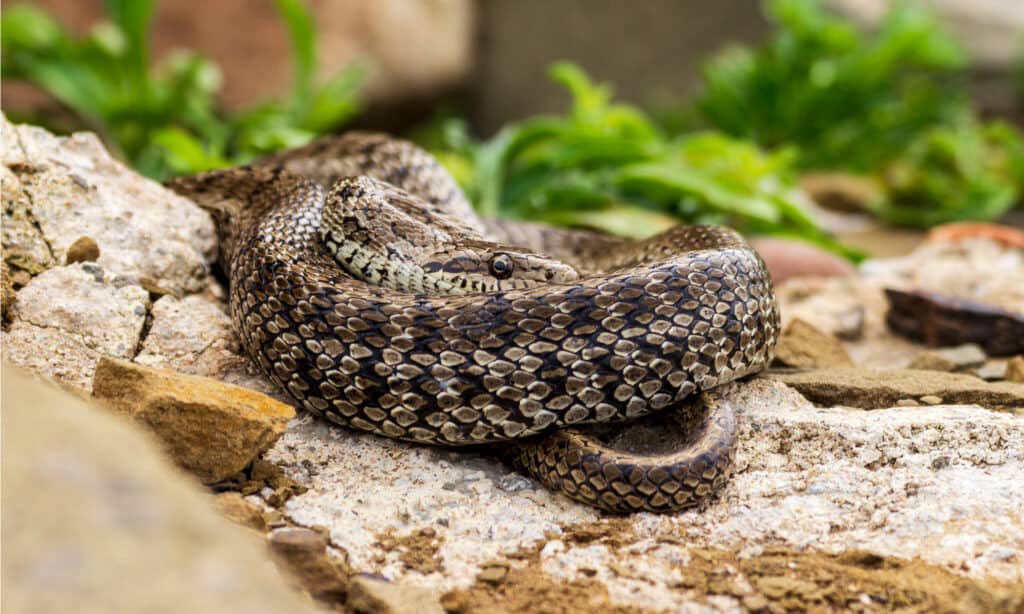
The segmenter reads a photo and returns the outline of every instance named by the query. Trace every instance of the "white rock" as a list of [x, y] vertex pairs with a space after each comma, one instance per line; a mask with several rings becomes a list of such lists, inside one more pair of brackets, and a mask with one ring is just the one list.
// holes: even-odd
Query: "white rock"
[[191, 203], [150, 180], [140, 177], [110, 156], [94, 134], [80, 133], [65, 137], [56, 137], [42, 129], [24, 125], [11, 125], [0, 115], [0, 161], [18, 177], [23, 191], [30, 194], [31, 215], [56, 260], [63, 263], [68, 246], [81, 237], [89, 236], [99, 245], [101, 253], [98, 263], [113, 274], [138, 278], [147, 277], [175, 292], [198, 292], [205, 284], [206, 261], [214, 254], [215, 237], [210, 217]]

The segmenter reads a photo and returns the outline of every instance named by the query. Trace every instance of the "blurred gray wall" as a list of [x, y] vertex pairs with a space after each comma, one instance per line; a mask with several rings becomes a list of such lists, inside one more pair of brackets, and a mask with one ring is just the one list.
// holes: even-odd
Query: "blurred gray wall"
[[489, 134], [504, 122], [537, 113], [564, 109], [568, 98], [562, 89], [547, 78], [547, 68], [554, 60], [574, 60], [596, 79], [613, 83], [617, 96], [632, 102], [647, 104], [692, 93], [701, 59], [728, 43], [757, 41], [769, 32], [758, 0], [478, 0], [478, 37], [472, 78], [467, 86], [470, 115], [479, 132]]

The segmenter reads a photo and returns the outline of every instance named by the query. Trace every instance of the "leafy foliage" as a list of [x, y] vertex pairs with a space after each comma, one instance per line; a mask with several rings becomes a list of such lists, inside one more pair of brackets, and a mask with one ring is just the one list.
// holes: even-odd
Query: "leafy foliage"
[[439, 123], [431, 134], [419, 134], [419, 140], [433, 150], [462, 184], [484, 215], [518, 217], [565, 225], [583, 225], [634, 237], [648, 236], [680, 221], [727, 224], [746, 230], [796, 235], [835, 247], [807, 215], [795, 188], [792, 151], [768, 153], [749, 143], [711, 132], [668, 138], [643, 112], [631, 106], [612, 102], [609, 87], [592, 83], [578, 67], [563, 62], [552, 67], [551, 76], [570, 91], [573, 105], [565, 115], [536, 117], [506, 126], [489, 141], [477, 142], [468, 136], [463, 124], [454, 119]]
[[975, 117], [961, 78], [967, 60], [958, 45], [940, 29], [930, 12], [905, 4], [896, 4], [874, 35], [863, 34], [843, 20], [826, 15], [819, 3], [812, 0], [770, 0], [766, 5], [777, 32], [760, 48], [735, 47], [719, 53], [703, 68], [704, 90], [695, 107], [710, 126], [740, 138], [749, 138], [764, 146], [793, 146], [798, 169], [836, 169], [881, 176], [888, 189], [886, 200], [873, 204], [873, 210], [891, 223], [923, 227], [949, 220], [994, 218], [1018, 201], [1024, 184], [1021, 136], [1008, 125], [982, 122]]
[[191, 51], [176, 51], [157, 66], [150, 65], [149, 30], [155, 8], [154, 0], [106, 0], [109, 22], [98, 25], [85, 37], [75, 38], [43, 11], [25, 4], [4, 8], [0, 16], [2, 32], [3, 77], [30, 81], [72, 111], [83, 126], [99, 132], [110, 146], [143, 173], [160, 179], [244, 162], [284, 147], [301, 145], [317, 135], [338, 127], [360, 110], [357, 95], [364, 71], [354, 66], [319, 86], [314, 83], [316, 60], [316, 32], [303, 0], [275, 0], [275, 5], [287, 28], [296, 73], [290, 93], [282, 100], [270, 101], [235, 115], [218, 110], [215, 99], [222, 81], [219, 69], [209, 60]]

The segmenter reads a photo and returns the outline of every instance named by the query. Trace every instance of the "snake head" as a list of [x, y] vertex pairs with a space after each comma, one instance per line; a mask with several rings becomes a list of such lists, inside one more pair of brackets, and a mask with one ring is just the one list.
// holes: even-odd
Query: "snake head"
[[443, 245], [425, 257], [421, 265], [425, 275], [437, 280], [438, 284], [447, 288], [447, 293], [458, 294], [478, 292], [494, 292], [528, 288], [546, 284], [568, 283], [579, 279], [579, 273], [571, 266], [524, 248], [506, 246], [482, 240], [465, 238], [448, 245]]
[[321, 238], [337, 262], [351, 275], [369, 283], [404, 292], [432, 294], [463, 294], [528, 288], [541, 284], [564, 283], [576, 280], [580, 276], [572, 266], [527, 249], [503, 245], [490, 241], [443, 203], [431, 203], [383, 181], [361, 176], [343, 179], [335, 183], [326, 199], [321, 222]]

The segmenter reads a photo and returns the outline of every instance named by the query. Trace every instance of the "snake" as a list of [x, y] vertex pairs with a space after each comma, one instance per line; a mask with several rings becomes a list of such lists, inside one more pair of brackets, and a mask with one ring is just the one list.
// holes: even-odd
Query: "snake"
[[[306, 410], [344, 427], [427, 445], [499, 447], [515, 467], [575, 500], [611, 513], [672, 512], [698, 505], [719, 490], [732, 474], [737, 436], [736, 409], [714, 388], [760, 371], [770, 363], [779, 331], [779, 312], [770, 277], [762, 259], [735, 230], [722, 226], [680, 225], [644, 240], [628, 240], [581, 229], [560, 229], [533, 222], [478, 217], [459, 185], [432, 155], [411, 143], [383, 133], [350, 132], [314, 141], [245, 165], [174, 179], [167, 186], [209, 211], [217, 228], [219, 265], [227, 278], [230, 317], [244, 351], [274, 384]], [[661, 419], [676, 436], [675, 444], [630, 446], [616, 440], [628, 423]]]

